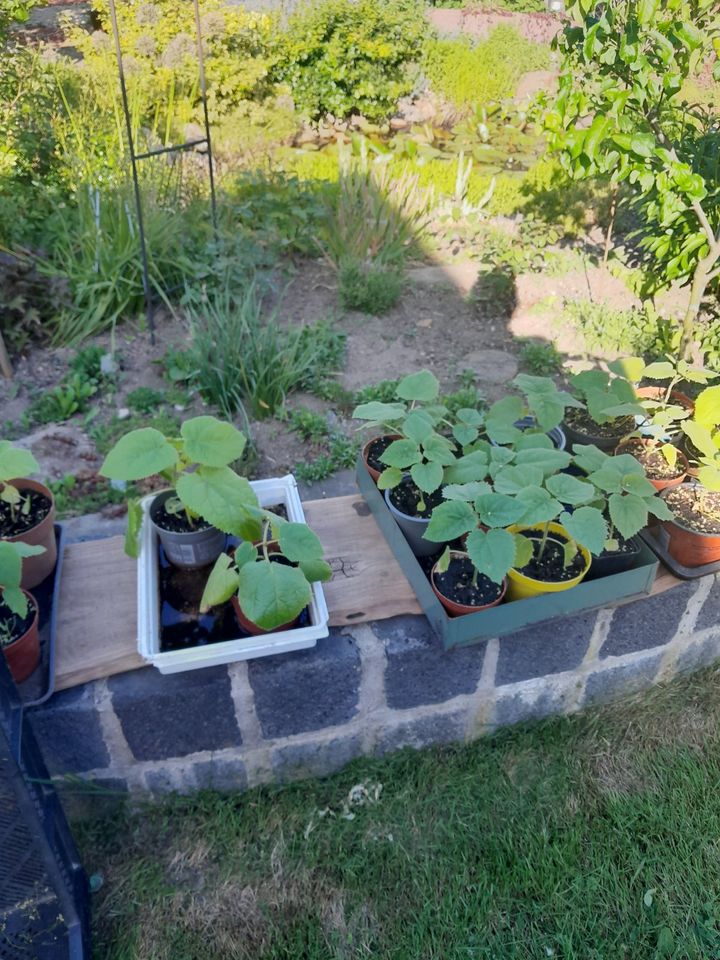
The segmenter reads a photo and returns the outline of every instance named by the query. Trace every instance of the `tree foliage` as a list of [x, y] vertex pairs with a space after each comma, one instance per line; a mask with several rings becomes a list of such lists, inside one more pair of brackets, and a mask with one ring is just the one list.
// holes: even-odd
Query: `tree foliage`
[[[604, 177], [629, 186], [640, 217], [640, 245], [649, 260], [647, 294], [676, 282], [692, 285], [683, 330], [684, 347], [690, 343], [701, 300], [709, 284], [720, 275], [720, 179], [720, 134], [717, 117], [700, 105], [688, 103], [683, 94], [686, 81], [701, 70], [720, 50], [720, 10], [716, 0], [612, 0], [596, 7], [594, 0], [576, 0], [570, 8], [570, 22], [556, 42], [564, 60], [557, 99], [544, 116], [551, 149], [557, 152], [564, 167], [573, 179]], [[714, 63], [714, 79], [720, 79], [720, 64]]]

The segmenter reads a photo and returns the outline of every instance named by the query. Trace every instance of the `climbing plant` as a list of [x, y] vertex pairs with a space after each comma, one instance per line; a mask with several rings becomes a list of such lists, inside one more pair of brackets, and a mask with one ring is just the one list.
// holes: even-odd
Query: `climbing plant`
[[717, 118], [706, 107], [686, 102], [684, 83], [714, 59], [714, 78], [720, 81], [720, 9], [716, 0], [611, 0], [599, 5], [593, 0], [575, 0], [570, 7], [568, 24], [555, 43], [563, 58], [558, 95], [543, 117], [550, 144], [573, 179], [608, 177], [616, 184], [625, 183], [639, 214], [638, 243], [651, 263], [645, 292], [649, 294], [674, 282], [689, 286], [689, 297], [679, 344], [686, 355], [691, 350], [701, 303], [710, 285], [720, 276], [720, 132]]

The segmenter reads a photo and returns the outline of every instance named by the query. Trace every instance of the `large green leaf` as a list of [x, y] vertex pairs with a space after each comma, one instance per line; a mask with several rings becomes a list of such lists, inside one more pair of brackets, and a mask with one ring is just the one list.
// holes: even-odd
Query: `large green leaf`
[[608, 536], [608, 529], [606, 521], [601, 511], [593, 507], [583, 506], [571, 512], [565, 512], [561, 514], [559, 520], [573, 540], [585, 547], [594, 555], [599, 555], [603, 549]]
[[172, 468], [178, 463], [178, 452], [160, 431], [154, 428], [142, 428], [130, 432], [121, 438], [109, 452], [100, 469], [99, 474], [115, 480], [131, 481], [146, 478]]
[[622, 477], [622, 489], [627, 492], [643, 498], [653, 497], [656, 493], [656, 489], [652, 483], [643, 475], [635, 473], [631, 473]]
[[489, 483], [476, 481], [463, 484], [448, 484], [443, 487], [443, 497], [447, 500], [463, 501], [470, 503], [474, 501], [476, 497], [491, 492], [492, 489]]
[[436, 462], [430, 462], [428, 463], [416, 463], [411, 467], [410, 472], [413, 481], [420, 490], [426, 493], [431, 493], [438, 489], [442, 483], [444, 471], [442, 465]]
[[13, 446], [10, 441], [2, 440], [0, 444], [0, 483], [15, 479], [25, 478], [39, 470], [39, 465], [31, 452], [22, 448]]
[[514, 494], [529, 487], [542, 485], [544, 475], [542, 470], [539, 466], [525, 465], [523, 466], [507, 466], [498, 471], [494, 479], [494, 487], [497, 493]]
[[324, 552], [323, 547], [318, 537], [306, 524], [289, 522], [282, 525], [279, 532], [279, 545], [282, 552], [291, 562], [307, 561], [321, 559]]
[[595, 488], [592, 483], [587, 482], [567, 474], [559, 474], [547, 478], [546, 487], [551, 494], [564, 504], [576, 505], [588, 503], [595, 498], [596, 494]]
[[648, 517], [648, 508], [646, 503], [643, 499], [632, 494], [626, 494], [612, 493], [608, 501], [610, 518], [613, 524], [623, 537], [627, 539], [635, 535], [646, 526]]
[[475, 528], [478, 522], [475, 513], [468, 503], [460, 501], [447, 501], [435, 507], [432, 512], [430, 522], [424, 534], [425, 539], [440, 543], [451, 541]]
[[4, 588], [13, 587], [19, 587], [21, 580], [21, 575], [22, 559], [16, 545], [6, 540], [0, 540], [0, 586]]
[[591, 473], [602, 468], [610, 458], [608, 454], [593, 445], [578, 445], [573, 445], [574, 462], [578, 467], [586, 473]]
[[211, 416], [199, 416], [182, 422], [181, 434], [185, 442], [185, 451], [189, 460], [212, 467], [226, 466], [241, 457], [246, 445], [246, 439], [243, 433], [230, 423], [219, 420]]
[[139, 554], [139, 537], [143, 521], [143, 510], [138, 500], [134, 498], [130, 498], [127, 502], [127, 514], [126, 529], [124, 545], [125, 553], [136, 560]]
[[321, 559], [315, 559], [311, 560], [303, 561], [298, 566], [309, 583], [320, 582], [328, 582], [332, 577], [332, 569], [328, 563]]
[[540, 467], [546, 477], [568, 467], [572, 459], [571, 455], [565, 451], [558, 450], [554, 449], [530, 449], [521, 451], [517, 454], [516, 461], [517, 465], [534, 465]]
[[422, 445], [423, 452], [426, 459], [431, 460], [444, 466], [449, 466], [455, 463], [456, 457], [451, 443], [448, 439], [436, 434], [429, 437]]
[[379, 460], [386, 465], [400, 469], [404, 469], [420, 461], [421, 455], [418, 445], [409, 439], [400, 439], [392, 442], [380, 456]]
[[458, 458], [455, 463], [448, 467], [445, 474], [446, 482], [454, 484], [464, 484], [474, 482], [481, 482], [486, 478], [488, 469], [488, 458], [484, 451], [477, 450]]
[[224, 603], [229, 600], [238, 589], [239, 575], [232, 558], [223, 552], [217, 559], [204, 588], [200, 603], [200, 612], [204, 613], [212, 607]]
[[388, 467], [387, 469], [383, 470], [378, 479], [378, 489], [382, 490], [395, 488], [400, 484], [403, 479], [404, 475], [403, 471], [394, 467]]
[[720, 490], [720, 466], [714, 464], [710, 465], [705, 465], [700, 468], [698, 472], [698, 479], [701, 485], [707, 490], [715, 492]]
[[618, 376], [622, 377], [633, 383], [638, 383], [643, 377], [645, 369], [645, 360], [641, 357], [625, 357], [608, 363], [608, 368]]
[[515, 498], [501, 493], [491, 493], [477, 497], [475, 507], [482, 523], [491, 527], [507, 527], [517, 522], [524, 516], [525, 510], [524, 504]]
[[23, 618], [27, 615], [28, 609], [28, 602], [26, 596], [19, 587], [12, 586], [4, 588], [0, 587], [0, 596], [5, 605], [15, 614]]
[[176, 488], [177, 495], [185, 506], [193, 513], [204, 518], [210, 524], [223, 532], [243, 536], [248, 518], [248, 507], [257, 509], [257, 498], [247, 479], [239, 476], [229, 467], [210, 467], [202, 466], [192, 473], [186, 473], [178, 481]]
[[467, 552], [476, 569], [496, 583], [500, 584], [514, 564], [516, 556], [516, 546], [514, 536], [506, 530], [500, 529], [494, 529], [487, 532], [475, 529], [469, 534], [467, 540]]
[[390, 424], [402, 419], [406, 411], [404, 404], [398, 403], [385, 403], [377, 401], [373, 401], [356, 406], [352, 414], [352, 418], [374, 422], [381, 424]]
[[485, 429], [489, 438], [498, 444], [511, 443], [520, 437], [522, 433], [515, 425], [524, 415], [525, 409], [521, 398], [514, 396], [507, 396], [492, 404], [487, 414], [485, 422]]
[[439, 395], [439, 381], [428, 369], [404, 377], [398, 385], [396, 392], [398, 396], [405, 400], [428, 403], [432, 401]]
[[720, 426], [720, 385], [716, 385], [705, 389], [700, 393], [695, 401], [695, 409], [694, 420], [700, 425], [708, 429]]
[[433, 423], [429, 417], [419, 410], [415, 410], [408, 415], [403, 422], [401, 428], [402, 434], [407, 438], [417, 444], [421, 444], [433, 434]]
[[263, 560], [246, 565], [238, 572], [238, 598], [243, 613], [249, 620], [264, 630], [272, 630], [295, 619], [311, 600], [311, 588], [302, 571], [296, 567]]
[[563, 509], [562, 504], [548, 493], [543, 487], [529, 487], [517, 493], [517, 499], [525, 507], [523, 515], [518, 522], [527, 526], [548, 522], [555, 519]]

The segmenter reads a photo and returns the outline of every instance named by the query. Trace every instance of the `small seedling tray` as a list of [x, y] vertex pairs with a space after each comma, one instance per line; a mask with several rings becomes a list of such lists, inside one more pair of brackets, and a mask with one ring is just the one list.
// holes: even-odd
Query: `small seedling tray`
[[[243, 636], [201, 645], [163, 651], [161, 643], [161, 604], [158, 563], [159, 539], [149, 517], [149, 510], [155, 494], [143, 498], [141, 505], [144, 512], [138, 568], [138, 649], [142, 657], [163, 673], [173, 673], [314, 647], [318, 639], [328, 635], [328, 611], [320, 583], [312, 583], [312, 599], [308, 609], [308, 625], [258, 636]], [[306, 522], [294, 476], [288, 475], [281, 478], [252, 481], [251, 485], [263, 507], [284, 504], [289, 521]]]
[[450, 617], [435, 595], [428, 578], [387, 507], [384, 497], [368, 473], [360, 456], [356, 470], [358, 486], [404, 573], [410, 583], [429, 622], [446, 647], [466, 645], [515, 632], [529, 625], [646, 596], [652, 589], [659, 563], [644, 543], [634, 566], [624, 572], [581, 583], [568, 591], [500, 604], [494, 608], [455, 618]]
[[41, 649], [41, 662], [31, 676], [18, 687], [24, 707], [36, 706], [46, 701], [54, 693], [55, 675], [56, 630], [64, 548], [64, 532], [61, 524], [57, 523], [54, 526], [57, 548], [57, 560], [53, 572], [38, 585], [29, 591], [38, 603], [39, 611], [39, 630]]
[[720, 561], [715, 562], [695, 567], [688, 567], [680, 563], [671, 556], [668, 549], [669, 541], [669, 536], [666, 530], [659, 524], [651, 529], [647, 529], [640, 534], [643, 540], [673, 574], [682, 579], [691, 580], [714, 574], [720, 572]]

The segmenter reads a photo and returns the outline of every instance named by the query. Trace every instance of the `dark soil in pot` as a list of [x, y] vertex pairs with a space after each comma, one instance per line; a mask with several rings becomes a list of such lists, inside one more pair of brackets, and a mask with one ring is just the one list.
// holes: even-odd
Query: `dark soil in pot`
[[603, 550], [601, 554], [592, 557], [591, 566], [585, 579], [590, 580], [623, 572], [631, 568], [642, 549], [641, 541], [636, 537], [626, 540], [618, 536], [617, 538], [618, 546], [616, 550]]
[[720, 536], [720, 492], [707, 491], [697, 485], [688, 484], [673, 489], [664, 494], [665, 501], [675, 515], [677, 522], [686, 528], [695, 532], [711, 536]]
[[399, 435], [382, 435], [371, 440], [366, 446], [364, 452], [366, 462], [368, 466], [378, 473], [382, 473], [388, 466], [381, 462], [379, 458], [395, 440], [399, 438]]
[[[160, 648], [163, 652], [217, 643], [251, 636], [250, 632], [239, 626], [231, 601], [219, 606], [204, 614], [199, 613], [200, 602], [212, 565], [193, 570], [179, 568], [169, 563], [161, 546], [159, 552], [159, 587], [161, 606]], [[310, 625], [309, 609], [305, 608], [294, 626], [301, 627]]]
[[[572, 580], [580, 576], [585, 568], [585, 559], [579, 550], [573, 559], [568, 565], [564, 567], [564, 544], [568, 541], [555, 534], [548, 537], [542, 559], [537, 558], [538, 546], [535, 547], [535, 554], [529, 563], [523, 567], [517, 568], [520, 573], [534, 580], [553, 583]], [[538, 544], [542, 541], [542, 532], [536, 531], [524, 532], [522, 535]]]
[[[443, 502], [443, 497], [440, 489], [430, 494], [424, 494], [408, 476], [399, 485], [390, 491], [389, 497], [394, 507], [399, 511], [411, 517], [429, 519], [434, 508]], [[418, 511], [418, 505], [422, 500], [425, 504], [425, 510]]]
[[208, 529], [212, 526], [208, 522], [201, 518], [189, 521], [185, 512], [182, 508], [176, 513], [168, 511], [165, 506], [166, 502], [175, 496], [173, 492], [158, 495], [150, 508], [150, 517], [159, 528], [175, 533], [193, 533]]
[[605, 450], [613, 449], [622, 438], [633, 431], [636, 426], [635, 419], [631, 416], [618, 418], [602, 424], [597, 423], [585, 410], [570, 408], [565, 414], [564, 428], [567, 438], [571, 445], [575, 443], [591, 443]]
[[451, 559], [447, 572], [441, 573], [435, 572], [434, 581], [437, 588], [444, 596], [455, 603], [465, 606], [474, 607], [483, 607], [493, 603], [502, 595], [504, 588], [502, 584], [496, 584], [486, 576], [478, 573], [475, 584], [473, 581], [476, 571], [469, 558], [456, 556]]
[[10, 504], [0, 500], [0, 535], [4, 538], [19, 537], [41, 523], [49, 515], [52, 505], [51, 501], [45, 494], [30, 490], [22, 493], [25, 500], [29, 498], [30, 506], [27, 514], [18, 508], [14, 520], [12, 514]]
[[686, 463], [680, 450], [676, 463], [672, 466], [660, 450], [639, 440], [635, 441], [631, 440], [617, 448], [617, 453], [630, 453], [644, 468], [648, 479], [658, 481], [671, 481], [683, 477], [686, 473]]

